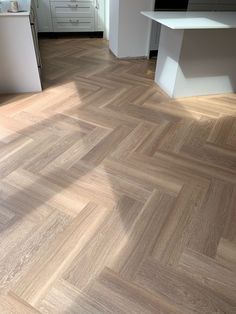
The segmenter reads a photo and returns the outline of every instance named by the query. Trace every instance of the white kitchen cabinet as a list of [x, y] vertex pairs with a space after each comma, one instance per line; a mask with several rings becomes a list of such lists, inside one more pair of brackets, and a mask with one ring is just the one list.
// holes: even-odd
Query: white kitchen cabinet
[[51, 32], [53, 31], [52, 18], [51, 13], [50, 4], [49, 0], [34, 0], [36, 9], [38, 25], [38, 31], [41, 32]]
[[55, 18], [61, 18], [59, 17], [68, 18], [72, 17], [77, 18], [84, 18], [82, 17], [89, 18], [94, 18], [94, 4], [91, 2], [87, 1], [81, 2], [83, 1], [73, 1], [75, 2], [67, 1], [55, 1], [51, 2], [51, 9], [52, 17]]
[[42, 89], [40, 77], [40, 71], [39, 67], [41, 66], [39, 52], [38, 50], [34, 16], [32, 9], [30, 13], [30, 7], [26, 5], [24, 8], [25, 12], [18, 13], [0, 12], [0, 41], [1, 45], [0, 52], [0, 93], [14, 93], [37, 92], [41, 91]]
[[90, 32], [94, 31], [94, 19], [92, 18], [53, 18], [53, 27], [55, 32]]
[[34, 0], [37, 8], [38, 24], [38, 28], [39, 32], [97, 32], [97, 31], [101, 32], [105, 31], [105, 1], [109, 0]]
[[95, 21], [95, 31], [105, 31], [105, 1], [109, 1], [107, 0], [96, 0], [94, 1], [95, 15], [94, 17]]

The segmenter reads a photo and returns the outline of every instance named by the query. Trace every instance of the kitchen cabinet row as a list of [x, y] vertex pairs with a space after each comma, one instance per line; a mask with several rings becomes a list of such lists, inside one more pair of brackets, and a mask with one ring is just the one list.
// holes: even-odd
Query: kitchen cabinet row
[[38, 0], [34, 0], [36, 8], [37, 13], [38, 25], [38, 31], [41, 32], [103, 32], [105, 27], [104, 25], [105, 21], [105, 0]]

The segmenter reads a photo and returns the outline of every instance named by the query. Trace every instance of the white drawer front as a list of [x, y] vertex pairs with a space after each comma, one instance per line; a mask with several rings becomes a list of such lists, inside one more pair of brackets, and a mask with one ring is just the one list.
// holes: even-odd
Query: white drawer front
[[94, 19], [94, 7], [92, 3], [80, 2], [76, 1], [72, 3], [73, 2], [69, 2], [63, 1], [65, 2], [54, 1], [56, 2], [51, 2], [51, 7], [52, 17], [93, 17]]
[[56, 2], [68, 2], [72, 3], [76, 2], [83, 3], [94, 3], [94, 0], [50, 0], [51, 3]]
[[53, 18], [53, 27], [55, 32], [90, 32], [94, 31], [94, 19], [92, 18]]

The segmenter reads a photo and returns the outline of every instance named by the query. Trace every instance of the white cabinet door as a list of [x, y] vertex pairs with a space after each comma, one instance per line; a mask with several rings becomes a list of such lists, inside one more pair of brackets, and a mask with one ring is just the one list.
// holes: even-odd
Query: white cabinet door
[[55, 2], [51, 2], [51, 10], [52, 16], [53, 18], [60, 17], [78, 17], [78, 18], [82, 17], [89, 18], [87, 17], [94, 18], [94, 6], [92, 2], [87, 2], [89, 1], [84, 2], [74, 1], [72, 3], [67, 1], [53, 1]]
[[104, 31], [105, 29], [105, 0], [94, 0], [95, 14], [95, 31]]
[[38, 31], [41, 32], [53, 32], [52, 19], [51, 15], [50, 4], [49, 0], [34, 0], [37, 13], [38, 27]]
[[56, 32], [93, 32], [94, 30], [94, 19], [92, 18], [70, 18], [64, 17], [66, 18], [53, 18], [53, 24], [55, 33]]

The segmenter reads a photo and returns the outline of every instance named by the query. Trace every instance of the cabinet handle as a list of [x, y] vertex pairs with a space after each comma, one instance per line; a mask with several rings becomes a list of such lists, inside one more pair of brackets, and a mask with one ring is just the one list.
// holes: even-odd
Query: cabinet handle
[[78, 8], [78, 4], [74, 5], [68, 4], [68, 7], [73, 8]]
[[38, 9], [39, 7], [39, 0], [37, 0], [36, 5]]
[[71, 20], [70, 18], [69, 22], [72, 23], [79, 23], [79, 20]]
[[99, 2], [100, 1], [96, 0], [96, 3], [95, 8], [98, 9], [99, 9]]

